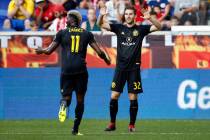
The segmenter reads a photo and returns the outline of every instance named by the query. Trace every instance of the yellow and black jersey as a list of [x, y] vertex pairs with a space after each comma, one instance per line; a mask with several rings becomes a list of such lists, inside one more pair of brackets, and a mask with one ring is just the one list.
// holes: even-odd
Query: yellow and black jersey
[[61, 73], [64, 74], [75, 74], [82, 73], [86, 71], [87, 71], [86, 64], [86, 60], [85, 62], [86, 57], [87, 49], [88, 44], [90, 44], [95, 41], [94, 37], [92, 33], [85, 30], [81, 28], [73, 27], [75, 28], [67, 28], [63, 30], [60, 30], [56, 35], [54, 41], [55, 42], [59, 43], [62, 48], [62, 52], [61, 50], [62, 56]]
[[141, 59], [141, 50], [143, 38], [148, 34], [150, 33], [150, 25], [135, 25], [132, 27], [128, 27], [122, 24], [110, 24], [111, 30], [113, 32], [117, 35], [117, 61], [116, 68], [118, 69], [125, 70], [129, 70], [133, 69], [138, 68], [140, 67]]

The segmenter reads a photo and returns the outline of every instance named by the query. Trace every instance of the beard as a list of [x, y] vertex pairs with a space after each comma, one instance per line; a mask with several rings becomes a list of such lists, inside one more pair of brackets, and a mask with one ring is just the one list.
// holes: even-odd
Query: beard
[[134, 23], [134, 20], [127, 20], [126, 23], [130, 25]]

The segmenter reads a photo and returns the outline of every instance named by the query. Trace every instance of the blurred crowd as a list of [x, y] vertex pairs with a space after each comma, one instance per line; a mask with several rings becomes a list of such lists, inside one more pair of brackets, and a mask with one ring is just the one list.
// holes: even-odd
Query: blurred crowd
[[58, 31], [66, 27], [66, 14], [68, 10], [76, 9], [81, 12], [83, 23], [82, 21], [81, 27], [87, 30], [92, 31], [98, 31], [102, 30], [96, 24], [98, 14], [101, 7], [106, 7], [107, 13], [107, 18], [109, 22], [118, 23], [123, 23], [123, 16], [124, 8], [128, 5], [133, 5], [136, 10], [136, 19], [135, 17], [136, 24], [150, 24], [150, 22], [146, 21], [142, 18], [141, 9], [144, 8], [148, 9], [151, 15], [157, 18], [161, 22], [162, 26], [162, 30], [170, 30], [172, 26], [181, 25], [210, 25], [210, 0], [11, 0], [9, 3], [7, 13], [7, 18], [4, 19], [1, 31]]

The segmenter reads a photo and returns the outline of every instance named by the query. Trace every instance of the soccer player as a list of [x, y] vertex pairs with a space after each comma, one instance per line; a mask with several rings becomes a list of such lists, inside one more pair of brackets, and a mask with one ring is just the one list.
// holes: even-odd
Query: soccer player
[[77, 104], [75, 110], [75, 116], [74, 125], [72, 129], [72, 135], [81, 135], [78, 131], [84, 110], [84, 99], [87, 88], [88, 78], [88, 74], [85, 60], [87, 51], [88, 44], [97, 52], [98, 56], [104, 60], [109, 66], [110, 60], [109, 56], [104, 53], [99, 47], [96, 42], [92, 33], [83, 29], [79, 27], [82, 18], [79, 12], [75, 10], [72, 10], [67, 13], [67, 28], [59, 31], [56, 35], [52, 43], [46, 48], [37, 47], [36, 51], [37, 54], [51, 54], [60, 44], [62, 49], [62, 63], [61, 70], [60, 85], [62, 97], [60, 104], [60, 108], [58, 116], [60, 121], [64, 122], [67, 116], [68, 112], [68, 108], [71, 102], [72, 92], [75, 91], [76, 93]]
[[140, 73], [141, 53], [142, 41], [144, 37], [150, 33], [161, 29], [161, 24], [155, 18], [151, 17], [149, 13], [146, 9], [142, 8], [142, 12], [145, 19], [149, 20], [153, 25], [136, 25], [134, 21], [135, 17], [135, 9], [131, 6], [127, 6], [125, 9], [123, 18], [124, 18], [123, 24], [112, 24], [107, 22], [106, 17], [106, 11], [105, 7], [100, 9], [100, 15], [98, 19], [98, 25], [103, 28], [109, 31], [114, 32], [117, 36], [117, 56], [116, 67], [114, 76], [111, 87], [112, 92], [111, 96], [110, 105], [110, 115], [111, 119], [109, 124], [105, 131], [114, 131], [116, 128], [116, 117], [118, 110], [118, 99], [123, 91], [123, 87], [127, 81], [128, 94], [130, 101], [130, 122], [128, 128], [129, 132], [135, 132], [135, 123], [138, 110], [138, 93], [143, 93]]

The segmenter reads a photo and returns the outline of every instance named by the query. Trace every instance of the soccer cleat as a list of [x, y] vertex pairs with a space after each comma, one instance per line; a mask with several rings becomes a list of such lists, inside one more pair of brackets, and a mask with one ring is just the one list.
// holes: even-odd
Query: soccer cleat
[[65, 102], [61, 102], [59, 111], [58, 116], [60, 122], [64, 122], [66, 120], [67, 116], [67, 107]]
[[72, 132], [72, 135], [79, 136], [83, 136], [83, 134], [79, 132], [75, 133], [76, 132]]
[[128, 130], [130, 132], [135, 132], [136, 130], [135, 131], [135, 126], [133, 125], [129, 125]]
[[83, 134], [73, 129], [72, 130], [72, 135], [79, 136], [83, 136]]
[[116, 128], [115, 123], [110, 123], [107, 128], [106, 127], [104, 131], [112, 131], [116, 130]]

